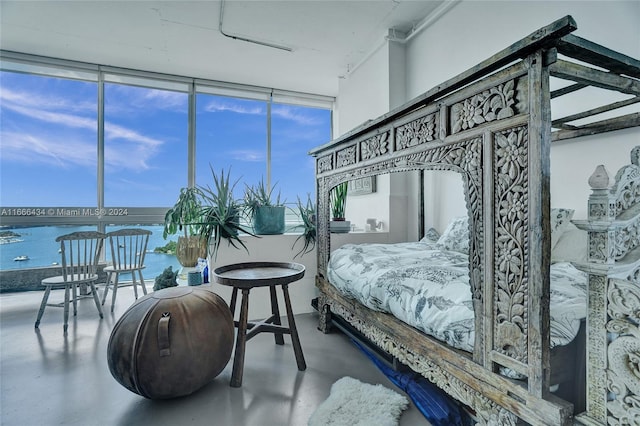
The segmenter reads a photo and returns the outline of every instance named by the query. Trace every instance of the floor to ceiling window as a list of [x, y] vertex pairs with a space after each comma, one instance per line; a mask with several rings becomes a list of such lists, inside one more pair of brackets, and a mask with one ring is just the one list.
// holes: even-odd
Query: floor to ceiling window
[[[167, 84], [149, 79], [133, 79], [120, 77], [121, 83], [104, 83], [104, 205], [111, 207], [159, 207], [172, 205], [181, 187], [187, 186], [188, 106], [187, 84], [173, 84], [184, 91], [163, 89]], [[131, 85], [132, 83], [145, 84], [145, 87]]]
[[[191, 185], [213, 185], [210, 167], [217, 173], [230, 170], [232, 181], [238, 180], [235, 195], [241, 199], [246, 185], [253, 185], [262, 180], [275, 186], [290, 205], [315, 193], [313, 160], [306, 154], [311, 147], [327, 142], [331, 136], [332, 98], [287, 92], [270, 89], [65, 61], [0, 51], [0, 227], [0, 270], [47, 266], [56, 262], [58, 255], [53, 248], [41, 256], [32, 248], [41, 234], [50, 239], [73, 228], [106, 230], [125, 226], [153, 228], [153, 245], [161, 246], [166, 243], [161, 237], [164, 214], [175, 201], [181, 188]], [[159, 266], [147, 272], [151, 278], [164, 268]], [[27, 261], [13, 260], [27, 256]]]
[[331, 139], [331, 111], [326, 109], [279, 103], [272, 106], [271, 116], [272, 120], [271, 167], [271, 181], [281, 189], [283, 197], [290, 203], [296, 203], [298, 198], [304, 203], [308, 196], [315, 200], [315, 166], [314, 159], [307, 154], [312, 148], [325, 143]]
[[266, 115], [267, 101], [198, 93], [197, 98], [196, 131], [196, 184], [213, 187], [212, 170], [219, 176], [223, 170], [226, 174], [230, 172], [231, 183], [237, 182], [234, 192], [235, 198], [242, 198], [246, 184], [251, 185], [258, 182], [267, 173], [267, 119]]
[[97, 182], [97, 82], [22, 73], [2, 72], [0, 80], [0, 205], [6, 207], [25, 207], [96, 206]]
[[309, 97], [305, 98], [281, 95], [273, 91], [247, 93], [239, 90], [225, 90], [199, 85], [197, 89], [196, 140], [196, 182], [201, 185], [211, 183], [211, 166], [217, 174], [231, 170], [232, 181], [237, 181], [236, 196], [241, 197], [246, 185], [255, 185], [261, 181], [274, 189], [273, 195], [281, 194], [281, 201], [293, 206], [299, 197], [304, 203], [308, 195], [315, 199], [315, 171], [313, 158], [308, 155], [310, 149], [331, 140], [331, 109], [327, 108], [326, 101], [320, 102]]

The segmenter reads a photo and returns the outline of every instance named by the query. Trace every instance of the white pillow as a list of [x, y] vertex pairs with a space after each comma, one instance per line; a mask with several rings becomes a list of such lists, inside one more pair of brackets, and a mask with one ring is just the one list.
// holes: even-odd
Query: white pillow
[[432, 227], [433, 228], [429, 228], [425, 234], [425, 236], [419, 241], [421, 242], [432, 243], [436, 243], [440, 237], [440, 235], [436, 229]]
[[561, 208], [552, 208], [550, 217], [551, 231], [551, 247], [553, 251], [553, 249], [569, 225], [573, 225], [570, 222], [573, 216], [575, 211], [573, 209]]
[[569, 223], [560, 237], [556, 245], [552, 248], [551, 257], [551, 263], [564, 262], [576, 262], [583, 263], [587, 262], [588, 256], [588, 233], [579, 229], [573, 224]]
[[443, 249], [468, 254], [469, 250], [469, 237], [468, 216], [454, 217], [436, 243], [439, 249]]
[[[469, 250], [469, 237], [468, 216], [454, 217], [443, 233], [437, 241], [438, 248], [468, 254]], [[551, 243], [552, 251], [564, 233], [571, 227], [579, 231], [571, 222], [575, 210], [566, 208], [552, 208], [550, 217], [551, 231]]]

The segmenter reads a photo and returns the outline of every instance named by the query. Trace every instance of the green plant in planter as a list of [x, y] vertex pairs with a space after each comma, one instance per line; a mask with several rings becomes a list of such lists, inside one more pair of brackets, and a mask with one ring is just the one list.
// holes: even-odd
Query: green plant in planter
[[201, 191], [195, 187], [186, 187], [181, 189], [177, 200], [173, 207], [169, 209], [165, 215], [163, 234], [164, 239], [179, 232], [183, 234], [178, 237], [175, 254], [181, 265], [185, 267], [192, 267], [196, 265], [198, 257], [205, 257], [207, 252], [206, 241], [201, 239], [200, 235], [201, 209]]
[[344, 220], [345, 216], [347, 196], [348, 186], [348, 182], [344, 182], [339, 184], [332, 189], [330, 193], [330, 199], [332, 218], [334, 220]]
[[210, 244], [212, 256], [215, 260], [221, 242], [225, 238], [233, 248], [243, 247], [248, 253], [248, 249], [239, 236], [240, 232], [255, 236], [252, 232], [244, 228], [240, 223], [240, 216], [243, 206], [233, 196], [233, 191], [238, 181], [230, 184], [230, 169], [225, 176], [224, 169], [218, 176], [210, 165], [213, 181], [213, 188], [208, 185], [199, 187], [202, 201], [200, 235]]
[[247, 215], [252, 221], [255, 233], [259, 235], [283, 234], [285, 229], [285, 201], [281, 201], [280, 191], [275, 198], [273, 193], [275, 186], [270, 189], [266, 186], [263, 178], [256, 186], [246, 185], [244, 199], [244, 205]]
[[331, 232], [335, 232], [342, 233], [349, 232], [350, 226], [350, 222], [345, 220], [345, 215], [347, 199], [348, 186], [348, 182], [342, 182], [331, 189], [329, 194], [331, 213], [332, 219], [329, 224]]
[[299, 240], [303, 239], [304, 243], [303, 247], [294, 257], [302, 256], [310, 252], [315, 248], [316, 240], [316, 207], [308, 194], [306, 204], [302, 203], [298, 196], [297, 203], [298, 213], [302, 221], [302, 224], [296, 226], [302, 228], [302, 232], [293, 243], [292, 250]]
[[153, 288], [154, 291], [157, 291], [166, 288], [178, 286], [177, 279], [178, 271], [174, 272], [173, 273], [172, 266], [168, 266], [170, 267], [165, 268], [163, 272], [155, 278], [155, 282]]

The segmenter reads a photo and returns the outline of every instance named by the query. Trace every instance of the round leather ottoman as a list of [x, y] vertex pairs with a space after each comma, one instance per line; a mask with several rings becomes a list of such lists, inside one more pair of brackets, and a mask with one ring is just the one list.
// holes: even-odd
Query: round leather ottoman
[[195, 287], [172, 287], [153, 292], [137, 300], [114, 325], [108, 344], [108, 364], [112, 375], [118, 382], [131, 391], [150, 399], [164, 399], [188, 395], [210, 382], [224, 369], [231, 356], [234, 339], [234, 324], [229, 308], [225, 301], [207, 286]]

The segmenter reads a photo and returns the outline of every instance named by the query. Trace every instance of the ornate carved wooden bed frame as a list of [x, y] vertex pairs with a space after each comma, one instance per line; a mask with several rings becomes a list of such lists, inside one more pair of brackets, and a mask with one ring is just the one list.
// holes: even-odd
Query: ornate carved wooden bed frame
[[[327, 330], [330, 315], [339, 315], [368, 339], [475, 411], [479, 424], [516, 424], [520, 419], [532, 424], [561, 425], [573, 422], [573, 406], [550, 393], [549, 286], [550, 248], [550, 142], [640, 125], [640, 114], [631, 114], [583, 126], [574, 126], [567, 123], [621, 106], [617, 103], [551, 122], [550, 99], [591, 85], [633, 95], [640, 100], [640, 62], [570, 34], [578, 27], [569, 15], [535, 32], [483, 62], [405, 104], [327, 144], [310, 151], [316, 159], [318, 214], [318, 275], [320, 330]], [[330, 250], [329, 217], [329, 190], [340, 182], [382, 173], [423, 169], [452, 170], [462, 175], [470, 226], [470, 279], [475, 315], [475, 345], [472, 357], [435, 340], [387, 314], [372, 311], [341, 295], [325, 279]], [[632, 164], [618, 174], [614, 186], [606, 174], [597, 172], [590, 180], [594, 193], [589, 200], [589, 220], [576, 224], [589, 232], [589, 264], [576, 265], [589, 273], [589, 299], [587, 329], [587, 410], [578, 416], [586, 424], [606, 424], [608, 419], [640, 418], [640, 328], [640, 291], [638, 284], [640, 257], [640, 186], [639, 151], [634, 151]], [[555, 91], [549, 90], [549, 75], [574, 81], [569, 87]], [[499, 367], [507, 367], [526, 377], [524, 382], [513, 381], [497, 373]], [[557, 58], [558, 54], [582, 61], [582, 65]], [[584, 63], [607, 69], [603, 72]]]

